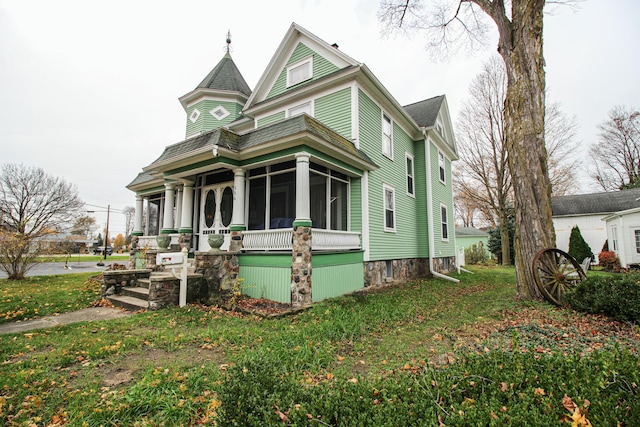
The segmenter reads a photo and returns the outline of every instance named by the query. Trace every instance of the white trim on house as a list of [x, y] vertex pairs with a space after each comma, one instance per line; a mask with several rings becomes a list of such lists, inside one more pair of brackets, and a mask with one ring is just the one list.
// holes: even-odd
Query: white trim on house
[[447, 204], [440, 203], [440, 220], [441, 240], [444, 242], [449, 242], [450, 238], [450, 234], [451, 234], [449, 229], [450, 227], [448, 213], [449, 213]]
[[294, 63], [290, 64], [286, 67], [286, 87], [288, 88], [313, 78], [313, 55], [308, 57]]
[[[406, 194], [410, 197], [415, 198], [415, 165], [414, 156], [407, 152], [405, 152], [405, 167], [406, 177], [405, 181], [406, 185], [405, 184]], [[411, 164], [409, 169], [409, 165], [408, 163], [410, 159]]]
[[[383, 110], [381, 110], [381, 150], [383, 155], [391, 160], [394, 160], [393, 126], [394, 122], [390, 115]], [[388, 124], [389, 129], [389, 133], [387, 135], [385, 128]]]
[[[383, 184], [383, 223], [385, 232], [396, 232], [396, 224], [397, 226], [396, 217], [397, 219], [396, 211], [395, 192], [395, 188], [387, 184]], [[391, 219], [393, 223], [391, 227], [387, 224], [387, 211], [391, 211], [393, 215]], [[391, 206], [389, 206], [387, 202], [389, 201], [387, 197], [389, 193], [391, 197], [390, 201]]]
[[314, 101], [308, 101], [286, 109], [285, 113], [285, 117], [288, 118], [296, 116], [305, 113], [313, 117], [314, 115]]
[[224, 106], [220, 105], [210, 110], [209, 113], [215, 118], [220, 121], [227, 117], [231, 114]]
[[362, 248], [364, 252], [363, 257], [363, 261], [370, 261], [370, 223], [369, 200], [368, 193], [369, 195], [369, 172], [365, 171], [361, 179], [362, 225]]

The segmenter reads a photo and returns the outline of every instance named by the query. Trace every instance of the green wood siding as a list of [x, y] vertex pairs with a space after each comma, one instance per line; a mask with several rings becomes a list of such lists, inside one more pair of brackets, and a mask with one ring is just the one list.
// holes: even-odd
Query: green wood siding
[[[434, 247], [433, 256], [436, 258], [450, 256], [455, 256], [454, 217], [452, 202], [451, 167], [451, 162], [445, 156], [445, 172], [446, 182], [444, 185], [439, 178], [438, 150], [435, 145], [430, 144], [431, 164], [432, 177], [431, 175], [433, 198], [432, 196], [433, 217]], [[449, 238], [448, 242], [442, 240], [441, 222], [441, 204], [447, 205], [447, 209], [449, 230]]]
[[284, 110], [266, 117], [264, 117], [258, 120], [258, 127], [261, 127], [272, 124], [285, 119], [285, 114]]
[[[187, 108], [186, 129], [186, 137], [194, 134], [204, 132], [222, 127], [232, 122], [238, 118], [242, 109], [242, 105], [236, 103], [223, 101], [211, 100], [203, 100]], [[209, 112], [219, 106], [224, 107], [230, 114], [220, 121]], [[196, 108], [201, 112], [197, 120], [193, 123], [190, 119], [191, 114]]]
[[364, 287], [363, 252], [348, 252], [350, 253], [330, 254], [314, 253], [312, 259], [313, 264], [312, 281], [312, 300], [316, 302], [346, 294], [355, 291]]
[[242, 254], [238, 256], [239, 264], [239, 277], [243, 279], [242, 286], [242, 293], [253, 298], [264, 298], [284, 303], [291, 303], [291, 253], [285, 254]]
[[314, 105], [314, 115], [316, 119], [340, 134], [347, 139], [351, 139], [352, 135], [351, 128], [351, 88], [345, 88], [334, 93], [316, 99]]
[[419, 257], [428, 257], [429, 235], [429, 230], [427, 206], [426, 161], [425, 141], [422, 140], [415, 143], [414, 162], [415, 201], [416, 205], [416, 222], [417, 226], [416, 233]]
[[[405, 151], [412, 155], [416, 161], [415, 142], [393, 121], [393, 160], [382, 154], [382, 110], [360, 90], [359, 94], [360, 142], [360, 148], [367, 153], [380, 168], [369, 173], [369, 214], [370, 260], [379, 260], [422, 257], [427, 255], [425, 249], [420, 247], [419, 238], [425, 235], [417, 235], [419, 224], [417, 212], [424, 209], [425, 204], [419, 206], [417, 202], [424, 199], [407, 195], [406, 182]], [[395, 192], [395, 232], [384, 232], [384, 210], [383, 189], [385, 184], [394, 188]], [[414, 172], [418, 168], [414, 164]], [[423, 225], [426, 220], [421, 219]]]
[[[286, 65], [281, 71], [281, 72], [266, 98], [267, 99], [277, 96], [289, 90], [291, 90], [300, 86], [327, 75], [338, 70], [339, 68], [311, 49], [302, 43], [299, 43], [293, 52]], [[287, 70], [286, 67], [289, 65], [302, 60], [313, 55], [313, 75], [311, 79], [290, 87], [286, 87], [287, 78], [286, 74]]]
[[[361, 178], [350, 178], [350, 231], [362, 232], [362, 185]], [[362, 242], [362, 236], [361, 238], [361, 244]]]

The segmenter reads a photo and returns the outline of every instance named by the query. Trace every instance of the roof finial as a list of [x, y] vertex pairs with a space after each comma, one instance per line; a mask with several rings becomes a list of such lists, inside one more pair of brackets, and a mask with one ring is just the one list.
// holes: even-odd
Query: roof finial
[[228, 30], [226, 40], [226, 45], [225, 49], [227, 54], [229, 54], [231, 50], [230, 43], [231, 45], [231, 35], [230, 30]]

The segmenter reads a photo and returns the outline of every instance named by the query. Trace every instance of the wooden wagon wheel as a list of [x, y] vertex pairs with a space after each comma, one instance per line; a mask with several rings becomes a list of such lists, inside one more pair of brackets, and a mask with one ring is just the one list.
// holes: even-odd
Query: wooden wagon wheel
[[576, 286], [581, 282], [586, 279], [585, 273], [580, 265], [573, 257], [559, 249], [553, 248], [548, 248], [539, 251], [534, 257], [532, 265], [532, 272], [537, 286], [540, 291], [547, 300], [552, 303], [559, 306], [563, 305], [563, 297], [566, 292]]

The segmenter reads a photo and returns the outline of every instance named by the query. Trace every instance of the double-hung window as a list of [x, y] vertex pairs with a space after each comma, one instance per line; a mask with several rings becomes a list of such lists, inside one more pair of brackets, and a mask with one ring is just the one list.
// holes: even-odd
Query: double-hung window
[[394, 188], [386, 185], [384, 185], [384, 231], [395, 231], [395, 192]]
[[443, 153], [442, 152], [438, 152], [438, 162], [439, 176], [439, 180], [444, 184], [446, 184], [445, 162], [445, 158]]
[[413, 157], [408, 153], [405, 154], [406, 160], [406, 168], [407, 190], [407, 194], [413, 197], [415, 195], [414, 184], [414, 161]]
[[382, 114], [382, 150], [383, 154], [393, 160], [393, 153], [392, 130], [392, 125], [391, 120], [386, 114]]
[[441, 238], [444, 242], [449, 240], [448, 217], [448, 209], [446, 205], [442, 204], [441, 205]]

